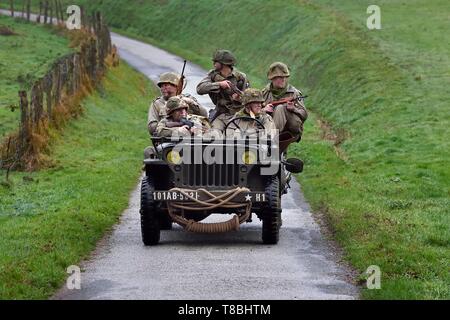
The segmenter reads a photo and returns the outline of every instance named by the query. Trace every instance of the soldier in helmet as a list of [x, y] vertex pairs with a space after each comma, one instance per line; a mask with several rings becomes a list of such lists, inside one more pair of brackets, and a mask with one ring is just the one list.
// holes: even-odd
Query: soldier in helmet
[[295, 98], [303, 96], [301, 92], [289, 83], [290, 72], [288, 67], [286, 64], [279, 62], [275, 62], [269, 67], [268, 78], [271, 82], [263, 89], [263, 94], [265, 102], [265, 111], [272, 115], [276, 128], [281, 132], [289, 131], [294, 136], [300, 139], [303, 131], [303, 123], [308, 119], [308, 114], [303, 102], [303, 100], [298, 100], [274, 107], [270, 102], [293, 97]]
[[[149, 109], [148, 120], [148, 128], [150, 135], [154, 135], [156, 131], [157, 123], [166, 117], [166, 103], [168, 99], [176, 95], [177, 90], [177, 86], [181, 77], [175, 73], [169, 72], [160, 75], [160, 79], [157, 84], [160, 88], [161, 93], [162, 95], [154, 100], [153, 100]], [[188, 113], [198, 115], [205, 117], [209, 116], [208, 115], [206, 109], [200, 105], [196, 99], [190, 95], [186, 94], [182, 94], [181, 96], [183, 100], [187, 103], [188, 107]]]
[[[237, 119], [232, 123], [230, 124], [225, 134], [228, 136], [233, 135], [238, 130], [246, 135], [250, 135], [256, 132], [256, 130], [263, 130], [267, 131], [276, 129], [275, 125], [271, 117], [264, 112], [263, 107], [264, 98], [261, 91], [253, 88], [248, 88], [243, 94], [242, 99], [242, 103], [244, 106], [240, 111], [236, 112], [230, 120]], [[224, 130], [226, 123], [225, 125], [213, 127], [216, 130]], [[265, 127], [263, 128], [259, 127], [258, 122], [248, 119], [251, 118], [258, 120]], [[215, 122], [216, 126], [219, 123]]]
[[205, 122], [202, 121], [205, 117], [194, 115], [188, 115], [188, 105], [181, 97], [176, 96], [168, 99], [166, 106], [167, 116], [158, 123], [156, 130], [156, 135], [160, 137], [185, 136], [199, 135], [206, 129], [204, 126]]
[[244, 90], [250, 86], [247, 78], [245, 74], [236, 70], [234, 67], [236, 63], [236, 59], [232, 52], [225, 50], [217, 50], [213, 57], [214, 69], [210, 71], [206, 77], [197, 85], [197, 93], [201, 95], [208, 94], [216, 107], [210, 114], [210, 121], [213, 122], [220, 114], [227, 114], [231, 117], [235, 113], [241, 108], [240, 96]]

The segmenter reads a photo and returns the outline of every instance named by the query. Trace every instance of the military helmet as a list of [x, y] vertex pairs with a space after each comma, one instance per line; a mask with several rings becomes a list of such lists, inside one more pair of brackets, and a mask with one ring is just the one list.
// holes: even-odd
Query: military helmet
[[168, 72], [160, 75], [160, 79], [158, 83], [156, 84], [160, 87], [163, 85], [161, 84], [168, 83], [173, 85], [177, 87], [180, 79], [180, 76], [177, 74], [172, 72]]
[[257, 89], [251, 88], [250, 88], [246, 90], [245, 91], [243, 95], [242, 100], [243, 105], [246, 105], [253, 102], [264, 102], [265, 100], [261, 91]]
[[288, 77], [290, 76], [290, 72], [288, 66], [285, 64], [281, 62], [276, 62], [271, 65], [270, 64], [269, 70], [267, 75], [269, 80], [271, 80], [276, 77]]
[[225, 65], [234, 66], [236, 63], [236, 59], [234, 55], [231, 51], [227, 50], [217, 50], [214, 54], [213, 58], [213, 62], [218, 62]]
[[183, 109], [188, 109], [188, 105], [179, 97], [178, 96], [174, 96], [174, 97], [169, 98], [166, 104], [166, 109], [167, 115], [169, 115], [176, 110]]

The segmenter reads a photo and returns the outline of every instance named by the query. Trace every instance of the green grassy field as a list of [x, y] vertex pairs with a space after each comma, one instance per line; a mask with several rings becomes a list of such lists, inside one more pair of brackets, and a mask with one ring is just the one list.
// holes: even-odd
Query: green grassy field
[[231, 48], [239, 58], [238, 67], [249, 75], [253, 84], [260, 87], [264, 84], [268, 65], [279, 59], [290, 65], [293, 73], [291, 82], [311, 96], [306, 105], [315, 113], [307, 124], [303, 143], [291, 149], [306, 161], [305, 172], [299, 176], [303, 189], [315, 212], [323, 213], [335, 238], [345, 250], [345, 257], [362, 275], [369, 265], [379, 265], [382, 272], [382, 290], [363, 290], [363, 298], [372, 299], [450, 299], [449, 259], [450, 255], [449, 185], [450, 177], [449, 155], [450, 81], [448, 14], [447, 0], [378, 1], [382, 15], [382, 30], [366, 29], [367, 8], [371, 1], [332, 0], [244, 1], [136, 1], [115, 0], [111, 1], [89, 1], [89, 6], [103, 11], [110, 25], [124, 33], [141, 38], [189, 58], [206, 67], [210, 67], [210, 57], [216, 48]]
[[76, 264], [93, 250], [98, 240], [117, 222], [121, 212], [127, 207], [129, 194], [139, 178], [143, 149], [149, 144], [145, 121], [149, 101], [153, 95], [153, 88], [145, 77], [123, 63], [107, 73], [101, 90], [83, 101], [84, 112], [82, 117], [70, 122], [52, 146], [52, 157], [55, 163], [54, 167], [34, 173], [12, 173], [12, 187], [0, 186], [0, 299], [45, 299], [63, 284], [68, 266]]
[[6, 36], [0, 35], [0, 139], [18, 127], [20, 114], [18, 107], [19, 103], [18, 92], [20, 89], [29, 90], [34, 81], [43, 76], [55, 60], [57, 58], [73, 51], [68, 47], [69, 42], [66, 38], [56, 35], [54, 29], [43, 26], [35, 26], [30, 29], [30, 24], [22, 20], [0, 15], [0, 26], [7, 27], [16, 33], [16, 35]]

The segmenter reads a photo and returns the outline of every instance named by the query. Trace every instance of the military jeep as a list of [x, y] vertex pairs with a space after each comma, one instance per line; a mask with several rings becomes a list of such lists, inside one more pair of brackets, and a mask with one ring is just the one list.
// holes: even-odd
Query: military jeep
[[[180, 225], [190, 232], [211, 233], [227, 232], [239, 229], [240, 223], [251, 222], [253, 213], [262, 221], [262, 243], [267, 244], [278, 244], [281, 221], [281, 196], [286, 188], [286, 172], [302, 172], [302, 164], [300, 160], [294, 159], [284, 160], [284, 154], [276, 140], [269, 136], [264, 138], [238, 137], [229, 138], [193, 137], [164, 138], [152, 137], [154, 152], [144, 161], [145, 171], [141, 186], [141, 206], [140, 210], [142, 238], [145, 245], [155, 245], [159, 243], [161, 230], [170, 230], [174, 222]], [[204, 223], [203, 220], [212, 214], [233, 215], [229, 221], [215, 223]]]

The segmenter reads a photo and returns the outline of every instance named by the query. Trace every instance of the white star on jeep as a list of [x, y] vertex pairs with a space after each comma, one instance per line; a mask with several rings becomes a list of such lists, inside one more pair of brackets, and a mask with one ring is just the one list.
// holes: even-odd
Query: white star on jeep
[[252, 197], [249, 193], [248, 196], [247, 194], [245, 198], [247, 202], [250, 202], [252, 199]]

